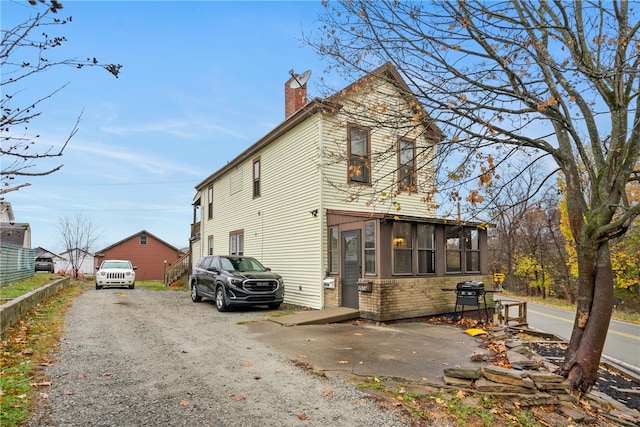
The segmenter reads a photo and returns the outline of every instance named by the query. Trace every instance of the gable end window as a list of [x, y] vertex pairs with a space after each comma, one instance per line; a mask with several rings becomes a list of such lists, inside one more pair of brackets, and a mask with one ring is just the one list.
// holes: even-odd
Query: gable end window
[[260, 158], [258, 158], [253, 161], [253, 197], [255, 198], [260, 196], [261, 195], [260, 190], [260, 176], [261, 172], [260, 167]]
[[371, 183], [370, 172], [370, 133], [369, 129], [362, 127], [351, 125], [348, 128], [348, 182], [367, 184]]
[[139, 240], [139, 244], [142, 246], [146, 246], [147, 244], [147, 236], [145, 235], [140, 235]]
[[402, 139], [398, 141], [398, 187], [400, 191], [404, 191], [415, 192], [417, 189], [416, 181], [415, 148], [415, 140]]

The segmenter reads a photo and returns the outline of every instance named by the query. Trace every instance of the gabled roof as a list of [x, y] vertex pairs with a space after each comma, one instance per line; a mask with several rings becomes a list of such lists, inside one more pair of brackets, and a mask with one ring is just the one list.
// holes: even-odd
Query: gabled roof
[[35, 247], [35, 253], [36, 257], [40, 257], [47, 256], [55, 257], [61, 259], [65, 259], [64, 257], [54, 252], [41, 247], [37, 247], [36, 249]]
[[398, 91], [407, 104], [420, 119], [425, 128], [432, 132], [435, 139], [442, 139], [443, 135], [433, 119], [431, 118], [398, 71], [390, 62], [387, 62], [365, 76], [350, 84], [350, 85], [330, 96], [328, 100], [335, 103], [341, 103], [341, 99], [354, 93], [362, 92], [363, 87], [371, 86], [377, 81], [383, 80], [393, 85]]
[[96, 255], [106, 251], [127, 241], [137, 237], [144, 234], [153, 238], [168, 247], [176, 251], [179, 251], [179, 249], [170, 244], [145, 230], [141, 231], [123, 239], [101, 250], [96, 251]]
[[[354, 82], [345, 88], [326, 98], [315, 98], [302, 107], [283, 122], [220, 169], [196, 185], [195, 189], [199, 191], [206, 186], [254, 155], [263, 148], [308, 118], [319, 112], [336, 112], [342, 108], [341, 100], [346, 96], [355, 92], [357, 88], [376, 79], [383, 78], [397, 87], [402, 95], [415, 112], [419, 111], [425, 126], [434, 133], [435, 138], [441, 138], [441, 132], [427, 114], [404, 80], [392, 64], [386, 63], [372, 72]], [[199, 204], [197, 194], [192, 204]]]
[[12, 245], [23, 246], [25, 239], [25, 235], [30, 229], [30, 225], [27, 223], [1, 222], [0, 225], [0, 244], [8, 244]]
[[66, 254], [72, 251], [76, 251], [83, 252], [87, 255], [93, 256], [94, 255], [90, 252], [79, 248], [72, 248], [72, 249], [62, 252], [62, 254]]

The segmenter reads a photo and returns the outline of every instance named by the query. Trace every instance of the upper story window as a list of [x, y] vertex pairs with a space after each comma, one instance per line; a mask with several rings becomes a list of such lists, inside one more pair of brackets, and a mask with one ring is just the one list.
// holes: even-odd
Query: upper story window
[[258, 158], [253, 161], [253, 197], [259, 197], [260, 195], [260, 158]]
[[139, 240], [139, 244], [143, 246], [147, 245], [147, 236], [145, 235], [140, 235]]
[[358, 183], [368, 184], [371, 182], [370, 169], [370, 133], [369, 129], [362, 127], [351, 125], [348, 128], [348, 181]]
[[210, 185], [207, 189], [207, 218], [212, 220], [213, 216], [213, 185]]
[[416, 181], [415, 146], [415, 140], [403, 139], [398, 141], [398, 190], [405, 191], [415, 192], [417, 188]]

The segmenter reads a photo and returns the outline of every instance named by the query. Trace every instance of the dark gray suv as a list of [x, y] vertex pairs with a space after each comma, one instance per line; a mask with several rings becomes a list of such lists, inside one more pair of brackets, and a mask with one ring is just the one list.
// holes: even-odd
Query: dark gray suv
[[222, 312], [233, 306], [266, 305], [272, 309], [277, 309], [284, 300], [284, 283], [282, 277], [266, 268], [255, 258], [243, 256], [205, 256], [193, 270], [190, 282], [191, 299], [195, 302], [200, 302], [205, 297], [214, 300], [217, 309]]
[[54, 273], [54, 263], [52, 258], [48, 257], [37, 257], [35, 260], [35, 264], [34, 268], [35, 272], [42, 271], [44, 271], [50, 273]]

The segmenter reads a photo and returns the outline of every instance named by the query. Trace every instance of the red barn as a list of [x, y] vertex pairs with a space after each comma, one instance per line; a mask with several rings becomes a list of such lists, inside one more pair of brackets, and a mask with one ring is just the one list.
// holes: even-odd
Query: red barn
[[97, 252], [95, 256], [96, 267], [100, 265], [105, 259], [121, 259], [130, 260], [133, 265], [137, 267], [136, 274], [136, 280], [143, 281], [150, 281], [163, 280], [166, 268], [176, 261], [177, 261], [180, 255], [180, 250], [155, 236], [145, 230], [141, 231], [122, 240]]

